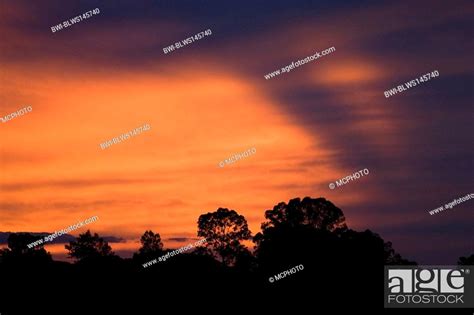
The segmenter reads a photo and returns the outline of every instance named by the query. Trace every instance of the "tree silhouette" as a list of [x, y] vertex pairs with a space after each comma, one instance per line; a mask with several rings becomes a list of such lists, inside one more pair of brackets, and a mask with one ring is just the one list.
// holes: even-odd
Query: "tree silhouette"
[[[313, 199], [306, 196], [302, 201], [298, 198], [290, 200], [288, 204], [281, 202], [272, 209], [265, 212], [266, 221], [262, 223], [262, 232], [254, 236], [254, 241], [257, 245], [255, 252], [257, 259], [258, 267], [257, 271], [266, 277], [273, 276], [300, 264], [304, 266], [304, 271], [292, 276], [281, 283], [279, 297], [285, 298], [294, 292], [298, 292], [298, 299], [316, 298], [324, 304], [334, 306], [334, 303], [339, 303], [342, 295], [346, 304], [356, 307], [378, 306], [376, 301], [383, 301], [383, 292], [379, 289], [384, 280], [383, 276], [384, 264], [389, 260], [392, 264], [401, 263], [409, 263], [393, 250], [391, 243], [385, 243], [381, 237], [369, 230], [360, 232], [349, 229], [346, 224], [343, 211], [324, 198]], [[309, 291], [301, 290], [310, 287]], [[276, 286], [270, 285], [270, 290]]]
[[[265, 211], [265, 217], [267, 220], [261, 224], [262, 233], [257, 233], [253, 240], [257, 244], [256, 253], [258, 255], [273, 255], [269, 252], [286, 249], [291, 250], [291, 243], [298, 242], [301, 244], [305, 244], [315, 237], [313, 231], [319, 231], [318, 237], [322, 237], [329, 241], [327, 232], [341, 232], [347, 229], [343, 212], [331, 202], [323, 198], [314, 199], [306, 196], [303, 200], [297, 198], [290, 200], [288, 204], [281, 202], [270, 210]], [[267, 253], [263, 254], [262, 251], [267, 251]], [[266, 244], [261, 242], [267, 242]]]
[[134, 253], [133, 259], [138, 259], [142, 261], [147, 260], [151, 260], [149, 259], [155, 258], [164, 252], [163, 249], [163, 243], [161, 242], [161, 238], [159, 233], [155, 234], [152, 230], [147, 230], [140, 238], [141, 247], [139, 248], [138, 253]]
[[139, 253], [144, 254], [154, 253], [161, 252], [163, 249], [163, 245], [161, 241], [161, 238], [159, 233], [153, 233], [153, 231], [147, 229], [140, 239], [140, 244], [141, 242], [142, 246], [139, 250]]
[[[130, 291], [128, 295], [135, 295], [137, 301], [150, 300], [155, 297], [157, 288], [164, 288], [159, 296], [173, 295], [183, 287], [204, 291], [219, 300], [244, 294], [256, 301], [264, 299], [267, 293], [273, 300], [316, 301], [318, 306], [339, 307], [340, 300], [356, 309], [378, 307], [383, 299], [381, 287], [384, 280], [384, 264], [413, 264], [396, 253], [391, 244], [372, 231], [354, 231], [347, 227], [342, 210], [323, 198], [314, 199], [307, 197], [302, 200], [298, 198], [277, 205], [266, 212], [261, 232], [254, 237], [257, 244], [255, 255], [240, 243], [251, 238], [246, 219], [234, 210], [219, 208], [214, 212], [201, 215], [198, 220], [198, 236], [205, 238], [208, 242], [192, 251], [178, 255], [167, 263], [158, 263], [153, 267], [144, 269], [143, 264], [157, 258], [168, 251], [164, 249], [160, 235], [150, 230], [145, 231], [140, 239], [141, 246], [131, 259], [123, 259], [114, 255], [108, 243], [97, 234], [92, 234], [89, 230], [65, 246], [70, 256], [78, 261], [75, 265], [65, 262], [54, 262], [46, 264], [33, 264], [34, 260], [28, 258], [28, 264], [12, 260], [10, 264], [2, 262], [0, 268], [0, 278], [10, 286], [25, 283], [42, 283], [50, 291], [57, 290], [67, 276], [81, 283], [74, 295], [83, 294], [83, 287], [92, 282], [99, 292], [114, 292], [116, 297], [123, 283], [134, 283], [130, 287], [143, 289]], [[36, 240], [35, 236], [19, 234], [9, 238], [9, 248], [3, 251], [3, 256], [13, 257], [11, 253], [15, 253], [21, 258], [28, 257], [30, 251], [47, 253], [41, 246], [29, 250], [26, 245]], [[303, 270], [271, 284], [268, 279], [299, 265], [305, 266]], [[472, 263], [472, 256], [459, 258], [461, 263]], [[27, 296], [33, 296], [38, 288], [30, 285]], [[24, 292], [23, 287], [12, 292]], [[71, 296], [68, 290], [64, 295]], [[296, 303], [291, 307], [303, 305]], [[20, 276], [26, 280], [19, 281]]]
[[262, 224], [262, 230], [272, 227], [278, 227], [282, 225], [291, 227], [302, 226], [308, 226], [317, 229], [332, 231], [336, 229], [342, 229], [346, 228], [345, 219], [342, 210], [329, 201], [323, 198], [314, 199], [306, 196], [302, 201], [298, 198], [290, 200], [288, 204], [281, 202], [272, 209], [265, 212], [265, 218], [268, 220]]
[[290, 200], [288, 204], [281, 202], [272, 209], [265, 212], [266, 221], [261, 225], [263, 230], [254, 237], [254, 241], [257, 245], [255, 251], [261, 267], [270, 268], [278, 261], [277, 266], [285, 263], [289, 264], [300, 261], [310, 261], [314, 264], [327, 265], [344, 262], [359, 262], [363, 260], [376, 263], [381, 266], [385, 264], [415, 264], [404, 259], [393, 250], [391, 242], [385, 242], [380, 236], [370, 231], [358, 232], [348, 229], [343, 212], [331, 202], [323, 198], [314, 199], [306, 197], [302, 200], [298, 198]]
[[28, 233], [13, 233], [9, 235], [7, 243], [8, 243], [8, 247], [13, 253], [18, 254], [26, 254], [42, 249], [43, 245], [41, 244], [29, 249], [27, 245], [38, 240], [39, 238]]
[[39, 236], [35, 236], [29, 233], [11, 233], [8, 238], [7, 242], [9, 247], [0, 251], [1, 259], [6, 262], [33, 262], [37, 263], [44, 262], [48, 262], [52, 261], [52, 257], [44, 248], [42, 244], [41, 244], [29, 249], [27, 245], [38, 240]]
[[390, 242], [384, 242], [384, 263], [387, 265], [417, 265], [417, 263], [412, 261], [407, 260], [401, 257], [401, 255], [395, 252], [395, 251], [392, 247], [392, 243]]
[[96, 233], [95, 232], [93, 236], [88, 229], [86, 233], [80, 234], [76, 241], [71, 241], [69, 245], [65, 245], [65, 248], [69, 251], [68, 256], [76, 259], [80, 261], [103, 257], [115, 256], [107, 242]]
[[230, 210], [226, 208], [220, 208], [214, 212], [201, 215], [198, 220], [198, 236], [204, 237], [207, 241], [206, 245], [213, 253], [217, 253], [220, 257], [223, 264], [228, 266], [235, 263], [237, 255], [245, 250], [245, 247], [239, 241], [251, 239], [251, 233], [248, 227], [247, 222], [244, 216], [240, 215], [234, 210]]
[[473, 254], [468, 257], [459, 257], [457, 264], [460, 265], [474, 265], [474, 254]]

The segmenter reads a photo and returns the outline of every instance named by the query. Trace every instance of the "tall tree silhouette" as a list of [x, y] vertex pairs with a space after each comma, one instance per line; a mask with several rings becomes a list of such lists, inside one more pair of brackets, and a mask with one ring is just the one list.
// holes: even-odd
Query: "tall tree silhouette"
[[[259, 271], [267, 277], [272, 276], [300, 264], [304, 266], [304, 271], [284, 281], [288, 284], [282, 292], [282, 297], [297, 291], [300, 299], [304, 299], [307, 293], [309, 298], [318, 297], [318, 301], [323, 301], [329, 305], [340, 302], [337, 297], [344, 296], [345, 301], [351, 305], [375, 305], [372, 301], [383, 300], [383, 292], [378, 289], [383, 281], [383, 267], [386, 259], [394, 263], [405, 262], [393, 249], [390, 243], [385, 243], [381, 237], [368, 230], [361, 232], [353, 231], [347, 227], [343, 211], [329, 201], [323, 198], [314, 199], [307, 197], [302, 200], [298, 198], [290, 200], [288, 204], [281, 202], [271, 210], [265, 212], [266, 221], [262, 223], [262, 232], [253, 237], [256, 244], [256, 253]], [[308, 287], [312, 287], [310, 292], [299, 289]]]
[[154, 234], [152, 230], [147, 230], [142, 236], [139, 242], [143, 245], [142, 246], [139, 250], [140, 253], [144, 254], [154, 252], [158, 252], [162, 251], [163, 247], [163, 245], [161, 241], [161, 238], [159, 233]]
[[95, 232], [93, 236], [88, 229], [86, 233], [80, 234], [76, 241], [71, 241], [69, 245], [65, 245], [65, 247], [69, 252], [69, 257], [74, 258], [81, 261], [103, 257], [114, 256], [114, 254], [111, 249], [107, 242], [96, 233]]
[[223, 264], [228, 265], [234, 264], [237, 256], [247, 250], [240, 242], [251, 238], [251, 234], [246, 220], [244, 216], [240, 215], [234, 210], [230, 210], [226, 208], [220, 208], [214, 212], [201, 215], [198, 220], [198, 235], [207, 239], [206, 247], [210, 249], [214, 253], [218, 254]]
[[385, 242], [376, 234], [368, 230], [364, 232], [358, 232], [348, 229], [343, 212], [331, 202], [323, 198], [314, 199], [306, 196], [303, 200], [297, 198], [290, 200], [287, 204], [282, 202], [265, 212], [266, 221], [261, 226], [263, 231], [254, 237], [254, 241], [257, 245], [256, 254], [261, 265], [273, 265], [275, 261], [285, 262], [289, 263], [296, 259], [312, 261], [319, 264], [332, 264], [337, 261], [360, 261], [361, 253], [366, 253], [367, 261], [372, 261], [380, 265], [387, 264], [415, 264], [404, 259], [393, 249], [391, 242]]
[[254, 238], [254, 242], [257, 244], [256, 253], [260, 258], [269, 262], [278, 256], [278, 259], [289, 259], [287, 251], [293, 252], [295, 256], [296, 252], [300, 252], [307, 246], [314, 247], [315, 242], [322, 245], [325, 244], [330, 247], [333, 236], [330, 232], [341, 232], [347, 229], [344, 216], [342, 210], [329, 201], [323, 198], [315, 198], [306, 197], [302, 200], [299, 198], [292, 199], [288, 203], [282, 202], [274, 206], [272, 210], [265, 211], [265, 215], [266, 221], [261, 224], [262, 233], [257, 233]]
[[281, 202], [272, 209], [265, 212], [265, 218], [268, 220], [262, 224], [262, 230], [272, 227], [277, 227], [282, 225], [290, 227], [303, 226], [308, 226], [317, 229], [332, 231], [338, 228], [347, 228], [342, 210], [337, 207], [332, 203], [324, 198], [320, 198], [314, 199], [306, 196], [303, 200], [297, 198], [290, 200], [288, 204]]
[[140, 240], [141, 246], [138, 251], [138, 255], [136, 252], [133, 256], [134, 259], [147, 260], [154, 258], [159, 255], [163, 253], [163, 244], [159, 233], [155, 234], [152, 230], [148, 230], [141, 236]]

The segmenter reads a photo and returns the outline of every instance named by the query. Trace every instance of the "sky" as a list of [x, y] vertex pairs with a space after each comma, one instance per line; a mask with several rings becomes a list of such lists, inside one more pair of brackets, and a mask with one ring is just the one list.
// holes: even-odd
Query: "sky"
[[[458, 257], [474, 254], [474, 198], [433, 216], [427, 212], [474, 191], [473, 74], [473, 5], [472, 1], [292, 1], [187, 1], [44, 1], [37, 3], [0, 0], [0, 118], [29, 105], [33, 111], [0, 125], [0, 232], [53, 232], [96, 215], [99, 220], [70, 234], [75, 236], [87, 230], [124, 240], [110, 245], [125, 258], [138, 249], [138, 239], [147, 228], [160, 233], [166, 247], [181, 247], [196, 240], [198, 216], [225, 207], [244, 215], [253, 234], [258, 233], [266, 210], [283, 201], [305, 196], [326, 198], [342, 209], [350, 228], [377, 232], [405, 257], [423, 264], [455, 264]], [[332, 46], [337, 51], [266, 81], [264, 75]], [[383, 92], [436, 69], [440, 76], [387, 99]], [[103, 150], [99, 144], [148, 123], [151, 129]], [[100, 13], [53, 34], [51, 27], [98, 7]], [[209, 29], [213, 34], [165, 55], [163, 48]], [[332, 190], [327, 185], [367, 167], [369, 175]], [[254, 147], [257, 153], [221, 168], [219, 161]], [[64, 246], [57, 243], [46, 248], [57, 258], [65, 258]]]

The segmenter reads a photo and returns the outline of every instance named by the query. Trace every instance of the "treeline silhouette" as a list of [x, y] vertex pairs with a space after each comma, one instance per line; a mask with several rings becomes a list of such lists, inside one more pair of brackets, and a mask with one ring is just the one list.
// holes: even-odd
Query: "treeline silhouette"
[[[43, 246], [29, 249], [26, 245], [38, 239], [29, 233], [12, 233], [8, 239], [8, 248], [0, 250], [0, 269], [1, 289], [0, 314], [16, 314], [34, 305], [36, 310], [44, 306], [52, 313], [52, 308], [44, 305], [44, 298], [75, 304], [91, 305], [97, 303], [110, 307], [110, 303], [126, 303], [135, 306], [138, 315], [177, 302], [172, 308], [183, 307], [194, 300], [200, 310], [226, 304], [230, 309], [259, 307], [269, 310], [287, 306], [295, 310], [309, 310], [330, 308], [345, 309], [383, 309], [384, 265], [416, 265], [416, 263], [403, 258], [393, 249], [392, 245], [370, 230], [354, 231], [347, 226], [343, 211], [325, 198], [294, 198], [287, 203], [281, 202], [265, 212], [265, 220], [261, 225], [261, 231], [254, 236], [249, 229], [245, 217], [232, 210], [223, 208], [201, 215], [198, 219], [198, 236], [207, 240], [202, 246], [170, 258], [166, 261], [144, 268], [143, 264], [167, 253], [173, 249], [164, 249], [159, 233], [145, 231], [140, 240], [141, 246], [131, 259], [123, 259], [115, 254], [106, 240], [88, 230], [65, 246], [74, 263], [55, 261]], [[298, 265], [303, 265], [305, 269], [272, 283], [269, 278]], [[474, 255], [459, 258], [458, 264], [474, 265]], [[256, 246], [252, 252], [242, 242], [252, 240]], [[224, 307], [221, 312], [228, 312]]]

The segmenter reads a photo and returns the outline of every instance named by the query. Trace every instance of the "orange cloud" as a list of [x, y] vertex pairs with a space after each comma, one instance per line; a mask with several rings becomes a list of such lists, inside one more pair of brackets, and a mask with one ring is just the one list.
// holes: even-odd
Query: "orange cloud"
[[[27, 100], [33, 107], [33, 112], [1, 126], [4, 139], [0, 154], [12, 156], [1, 165], [3, 174], [1, 181], [2, 193], [0, 200], [6, 208], [23, 204], [14, 211], [0, 212], [1, 230], [26, 231], [51, 231], [71, 224], [89, 216], [98, 215], [101, 219], [87, 228], [107, 234], [136, 238], [147, 229], [152, 229], [166, 237], [196, 232], [196, 222], [199, 215], [222, 206], [234, 209], [248, 217], [253, 231], [258, 232], [264, 211], [280, 201], [304, 194], [312, 195], [311, 186], [318, 181], [326, 181], [333, 177], [328, 159], [330, 152], [318, 147], [317, 136], [307, 134], [303, 128], [296, 126], [268, 99], [238, 77], [205, 66], [192, 68], [184, 66], [172, 74], [154, 75], [139, 73], [125, 73], [120, 77], [103, 78], [92, 73], [67, 78], [52, 73], [39, 81], [40, 73], [33, 72], [30, 79], [14, 74], [10, 86], [29, 85], [31, 94], [37, 96]], [[102, 151], [98, 144], [146, 123], [150, 124], [151, 129]], [[217, 164], [231, 155], [252, 147], [256, 147], [257, 153], [221, 169]], [[320, 160], [321, 165], [308, 168], [294, 169], [294, 165], [306, 160]], [[22, 159], [17, 161], [14, 156], [30, 156], [33, 165], [26, 167]]]

